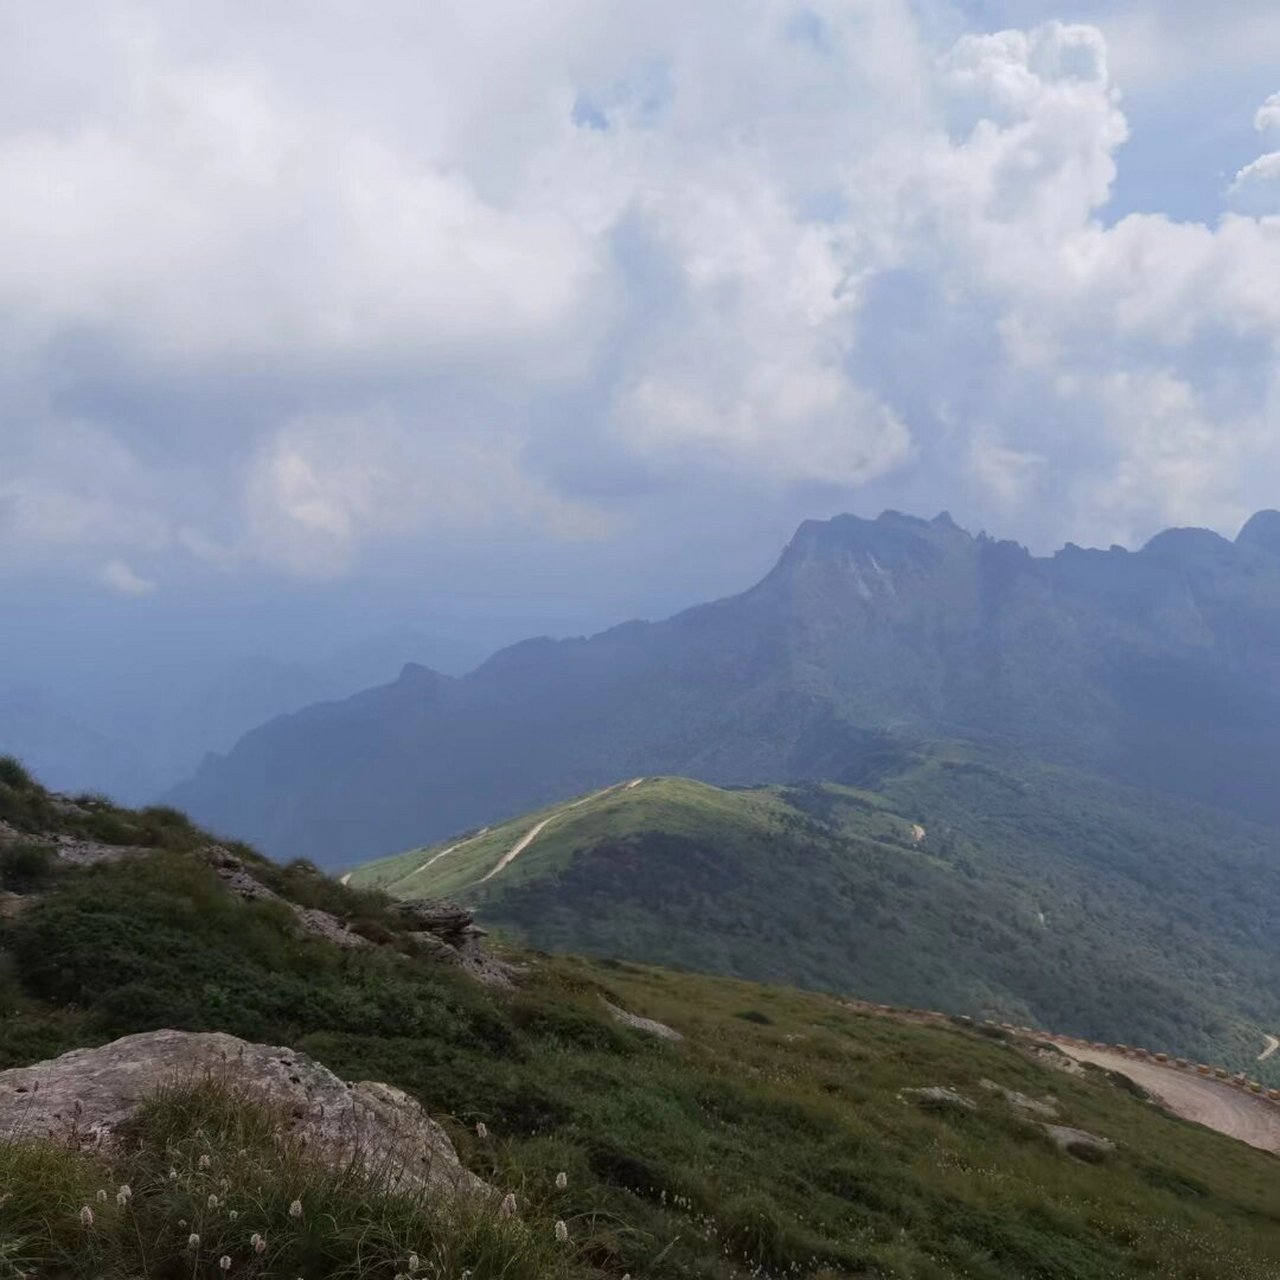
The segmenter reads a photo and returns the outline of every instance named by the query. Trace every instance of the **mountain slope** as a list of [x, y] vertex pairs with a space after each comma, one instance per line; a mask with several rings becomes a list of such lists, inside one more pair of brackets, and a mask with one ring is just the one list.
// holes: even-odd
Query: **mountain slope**
[[618, 956], [984, 1016], [1121, 1042], [1150, 1044], [1191, 1055], [1251, 1063], [1280, 1017], [1280, 945], [1272, 926], [1280, 907], [1280, 867], [1274, 833], [1189, 805], [1160, 801], [1056, 767], [1013, 764], [969, 747], [938, 746], [884, 772], [874, 792], [823, 783], [728, 791], [685, 779], [660, 778], [622, 785], [477, 833], [373, 863], [351, 873], [351, 882], [406, 898], [455, 896], [538, 948]]
[[[522, 956], [529, 969], [516, 991], [487, 989], [426, 958], [374, 895], [353, 893], [305, 868], [272, 868], [243, 851], [256, 873], [366, 927], [382, 944], [348, 951], [307, 933], [280, 903], [236, 897], [201, 855], [205, 837], [172, 813], [70, 812], [0, 762], [0, 815], [30, 831], [156, 842], [98, 866], [50, 865], [16, 917], [0, 919], [0, 1069], [159, 1027], [214, 1029], [307, 1053], [345, 1079], [378, 1079], [407, 1090], [446, 1125], [466, 1166], [495, 1187], [514, 1189], [520, 1221], [481, 1230], [375, 1198], [348, 1178], [304, 1186], [296, 1216], [297, 1166], [276, 1156], [263, 1117], [234, 1100], [176, 1087], [155, 1102], [123, 1150], [57, 1153], [38, 1136], [0, 1144], [0, 1259], [42, 1275], [216, 1275], [223, 1241], [235, 1274], [388, 1276], [414, 1249], [424, 1274], [619, 1280], [627, 1274], [729, 1280], [758, 1276], [1013, 1280], [1202, 1280], [1210, 1275], [1265, 1280], [1280, 1269], [1280, 1198], [1272, 1156], [1162, 1113], [1102, 1072], [1068, 1073], [1059, 1054], [958, 1025], [916, 1026], [870, 1015], [831, 997], [621, 964]], [[684, 1037], [672, 1043], [619, 1023], [609, 1005], [662, 1021]], [[539, 1263], [515, 1255], [524, 1231], [540, 1242]]]
[[1280, 821], [1274, 762], [1280, 758], [1280, 559], [1273, 516], [1257, 516], [1234, 544], [1205, 531], [1170, 530], [1139, 552], [1066, 550], [1041, 560], [1014, 544], [972, 537], [943, 516], [929, 522], [887, 512], [874, 522], [849, 516], [802, 525], [773, 572], [749, 591], [654, 624], [631, 622], [586, 640], [531, 640], [499, 653], [467, 677], [452, 679], [410, 666], [396, 683], [274, 721], [246, 736], [226, 757], [212, 759], [171, 798], [213, 827], [255, 840], [277, 854], [304, 854], [328, 865], [405, 847], [639, 774], [681, 774], [720, 784], [854, 777], [886, 735], [964, 737], [998, 743], [1212, 803], [1261, 820]]

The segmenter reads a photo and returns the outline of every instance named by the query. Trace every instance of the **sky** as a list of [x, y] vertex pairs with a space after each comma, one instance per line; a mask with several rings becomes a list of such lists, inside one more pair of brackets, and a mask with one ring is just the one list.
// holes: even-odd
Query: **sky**
[[1271, 0], [808, 0], [541, 0], [275, 0], [8, 0], [0, 19], [0, 683], [89, 697], [95, 691], [154, 690], [240, 653], [315, 660], [366, 637], [411, 628], [424, 660], [459, 668], [523, 634], [585, 632], [743, 588], [766, 571], [800, 519], [896, 507], [1052, 549], [1064, 542], [1136, 545], [1166, 525], [1201, 524], [1232, 534], [1252, 510], [1280, 504], [1280, 8]]

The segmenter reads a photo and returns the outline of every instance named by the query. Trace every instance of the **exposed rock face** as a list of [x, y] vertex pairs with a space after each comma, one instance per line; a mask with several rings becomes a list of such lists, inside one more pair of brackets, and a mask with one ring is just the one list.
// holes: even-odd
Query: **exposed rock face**
[[615, 1021], [632, 1028], [660, 1038], [674, 1042], [683, 1041], [683, 1035], [669, 1026], [656, 1020], [643, 1017], [629, 1012], [602, 998], [602, 1001]]
[[1058, 1105], [1055, 1099], [1048, 1097], [1041, 1099], [1036, 1099], [1017, 1091], [1008, 1089], [991, 1080], [985, 1079], [980, 1082], [982, 1087], [990, 1092], [999, 1094], [1010, 1105], [1019, 1110], [1052, 1119], [1057, 1115]]
[[369, 940], [351, 930], [341, 921], [330, 913], [314, 908], [305, 908], [288, 901], [259, 881], [246, 870], [243, 861], [221, 846], [212, 846], [207, 852], [211, 865], [231, 891], [246, 901], [273, 901], [283, 903], [293, 912], [301, 927], [307, 932], [347, 949], [367, 947], [373, 945]]
[[942, 1086], [929, 1086], [902, 1090], [899, 1096], [913, 1101], [926, 1110], [953, 1111], [972, 1111], [977, 1109], [975, 1102], [951, 1088]]
[[1109, 1139], [1075, 1128], [1060, 1125], [1044, 1124], [1043, 1128], [1053, 1143], [1061, 1150], [1088, 1162], [1095, 1162], [1115, 1149], [1115, 1144]]
[[435, 959], [460, 966], [474, 977], [488, 985], [510, 987], [519, 972], [517, 967], [497, 959], [486, 952], [482, 941], [487, 935], [486, 931], [474, 924], [474, 914], [470, 909], [446, 900], [399, 902], [394, 909], [418, 946]]
[[111, 1147], [119, 1130], [137, 1111], [140, 1103], [163, 1085], [213, 1077], [289, 1115], [280, 1139], [302, 1142], [321, 1159], [343, 1165], [357, 1159], [369, 1175], [392, 1183], [440, 1191], [491, 1194], [491, 1188], [463, 1167], [447, 1135], [413, 1098], [390, 1085], [368, 1082], [349, 1085], [307, 1056], [282, 1047], [253, 1044], [223, 1033], [193, 1033], [165, 1030], [126, 1037], [99, 1048], [77, 1050], [33, 1066], [0, 1072], [0, 1138], [51, 1139], [84, 1148]]
[[[69, 865], [87, 866], [99, 863], [119, 861], [125, 857], [153, 852], [145, 848], [106, 844], [67, 834], [23, 832], [0, 820], [0, 846], [17, 843], [43, 845], [51, 849], [58, 860]], [[55, 796], [55, 805], [61, 803], [62, 811], [74, 810], [78, 813], [86, 812]]]

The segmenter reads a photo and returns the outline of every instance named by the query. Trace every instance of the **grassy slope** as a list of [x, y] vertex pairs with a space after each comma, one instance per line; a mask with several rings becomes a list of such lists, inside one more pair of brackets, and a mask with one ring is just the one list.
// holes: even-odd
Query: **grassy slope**
[[[1137, 1275], [1182, 1280], [1229, 1276], [1260, 1280], [1280, 1267], [1280, 1198], [1270, 1157], [1162, 1115], [1103, 1078], [1075, 1079], [1027, 1061], [1013, 1046], [971, 1032], [894, 1025], [846, 1010], [831, 998], [606, 962], [544, 960], [518, 995], [492, 994], [394, 950], [352, 955], [291, 934], [278, 911], [229, 899], [188, 857], [160, 852], [141, 862], [72, 874], [3, 938], [13, 969], [0, 1055], [8, 1063], [158, 1025], [213, 1027], [306, 1049], [349, 1078], [381, 1078], [411, 1089], [448, 1121], [469, 1165], [501, 1186], [515, 1188], [535, 1233], [564, 1217], [574, 1242], [553, 1273], [573, 1277], [637, 1275], [717, 1278], [763, 1274], [1088, 1280]], [[980, 1085], [985, 1078], [1034, 1096], [1056, 1095], [1063, 1120], [1119, 1142], [1116, 1154], [1088, 1165], [1055, 1149], [1038, 1127]], [[65, 1189], [66, 1172], [33, 1170], [32, 1156], [0, 1149], [0, 1177], [43, 1212], [72, 1204], [108, 1174], [81, 1171], [76, 1193]], [[674, 1047], [612, 1024], [600, 995], [679, 1027], [687, 1041]], [[902, 1088], [950, 1084], [978, 1102], [975, 1113], [929, 1113], [899, 1097]], [[152, 1220], [178, 1213], [160, 1175], [138, 1188]], [[267, 1207], [252, 1199], [245, 1212], [273, 1216], [272, 1247], [284, 1246], [284, 1187]], [[444, 1239], [451, 1263], [437, 1274], [458, 1277], [475, 1258], [465, 1243]], [[120, 1275], [138, 1265], [121, 1233]], [[149, 1002], [121, 987], [146, 974]], [[214, 1274], [213, 1250], [204, 1249], [195, 1274]], [[100, 1258], [78, 1259], [86, 1265], [63, 1274], [99, 1274]], [[173, 1160], [166, 1151], [143, 1156], [161, 1170]], [[382, 1232], [396, 1219], [369, 1205]], [[183, 1179], [198, 1175], [183, 1145]], [[568, 1191], [554, 1190], [556, 1171], [568, 1171]], [[292, 1243], [280, 1266], [297, 1271]]]
[[[353, 884], [378, 884], [398, 897], [458, 895], [538, 948], [618, 956], [985, 1015], [1246, 1065], [1280, 1017], [1280, 956], [1270, 923], [1280, 906], [1280, 870], [1273, 833], [1060, 769], [991, 763], [972, 751], [942, 746], [881, 781], [879, 795], [831, 785], [727, 791], [680, 779], [650, 780], [631, 790], [617, 789], [572, 809], [546, 809], [490, 831], [419, 871], [448, 844], [374, 863], [353, 873]], [[549, 815], [553, 820], [518, 858], [486, 884], [478, 881], [520, 837]], [[911, 833], [916, 821], [927, 830], [918, 846]]]
[[[348, 953], [301, 934], [279, 905], [235, 900], [189, 849], [198, 834], [171, 815], [125, 815], [101, 807], [98, 829], [156, 838], [152, 854], [75, 872], [22, 864], [44, 896], [17, 919], [0, 923], [0, 1067], [155, 1027], [215, 1028], [308, 1051], [348, 1078], [380, 1078], [412, 1090], [449, 1125], [467, 1164], [499, 1186], [517, 1191], [523, 1230], [441, 1219], [426, 1206], [389, 1203], [276, 1160], [261, 1142], [262, 1119], [209, 1098], [169, 1096], [144, 1119], [138, 1142], [108, 1169], [92, 1157], [62, 1157], [37, 1146], [0, 1146], [0, 1264], [50, 1275], [215, 1276], [221, 1249], [262, 1276], [390, 1276], [411, 1246], [430, 1262], [428, 1274], [587, 1277], [893, 1276], [911, 1280], [1111, 1280], [1115, 1277], [1263, 1280], [1280, 1269], [1280, 1198], [1271, 1157], [1163, 1115], [1099, 1074], [1076, 1079], [1027, 1060], [1012, 1044], [969, 1030], [901, 1026], [851, 1011], [830, 997], [606, 961], [539, 958], [518, 993], [495, 993], [417, 957], [376, 896], [344, 889], [303, 866], [256, 869], [297, 900], [339, 911], [387, 946]], [[1058, 1100], [1062, 1119], [1119, 1143], [1100, 1164], [1084, 1163], [1054, 1148], [1040, 1128], [981, 1085], [983, 1081]], [[674, 1046], [615, 1025], [600, 997], [677, 1026], [687, 1038]], [[953, 1085], [978, 1103], [975, 1111], [931, 1113], [900, 1097], [905, 1087]], [[77, 1209], [98, 1186], [133, 1185], [133, 1203], [101, 1206], [92, 1238], [77, 1226]], [[236, 1226], [203, 1208], [204, 1183], [227, 1172], [242, 1217]], [[563, 1251], [546, 1248], [555, 1218], [567, 1221], [572, 1241]], [[0, 778], [0, 809], [12, 817], [26, 800]], [[247, 1254], [250, 1229], [266, 1233], [271, 1250], [257, 1262]], [[201, 1213], [199, 1250], [188, 1253], [183, 1234]], [[286, 1204], [299, 1189], [308, 1215], [291, 1220]]]

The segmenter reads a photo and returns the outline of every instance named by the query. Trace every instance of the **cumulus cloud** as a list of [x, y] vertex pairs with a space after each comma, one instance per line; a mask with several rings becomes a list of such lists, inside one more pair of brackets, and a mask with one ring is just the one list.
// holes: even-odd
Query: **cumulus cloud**
[[101, 583], [117, 594], [128, 597], [142, 597], [153, 593], [159, 585], [154, 581], [140, 575], [126, 562], [120, 559], [113, 559], [102, 565], [99, 575]]
[[[1267, 211], [1268, 202], [1274, 203], [1274, 211], [1280, 212], [1280, 152], [1272, 152], [1263, 155], [1239, 170], [1229, 192], [1244, 204], [1261, 202], [1262, 211]], [[1280, 131], [1280, 94], [1273, 94], [1259, 109], [1255, 118], [1255, 127], [1258, 132]]]
[[[1155, 210], [1108, 221], [1108, 203], [1130, 134], [1119, 91], [1134, 48], [1090, 24], [1050, 21], [929, 43], [908, 0], [712, 0], [700, 7], [577, 0], [379, 6], [376, 16], [338, 3], [253, 7], [231, 0], [194, 13], [151, 1], [56, 7], [20, 0], [0, 24], [0, 393], [13, 409], [0, 432], [0, 528], [19, 557], [156, 554], [233, 573], [261, 567], [313, 579], [349, 573], [368, 549], [467, 532], [572, 540], [613, 535], [660, 514], [667, 489], [700, 487], [710, 504], [819, 490], [828, 505], [857, 506], [859, 489], [911, 492], [1034, 539], [1140, 536], [1162, 521], [1233, 521], [1280, 480], [1280, 448], [1258, 427], [1277, 398], [1269, 352], [1280, 337], [1280, 229], [1243, 195], [1274, 191], [1274, 155], [1241, 171], [1231, 209], [1213, 224], [1178, 222]], [[1178, 5], [1134, 13], [1166, 36], [1195, 18]], [[1280, 124], [1274, 97], [1256, 115], [1259, 130]]]
[[429, 424], [409, 424], [384, 407], [366, 413], [309, 417], [289, 422], [266, 441], [250, 465], [245, 488], [245, 541], [241, 554], [310, 578], [338, 577], [350, 568], [361, 546], [407, 534], [435, 534], [499, 523], [528, 525], [565, 538], [592, 538], [609, 532], [607, 514], [561, 497], [520, 469], [516, 442], [505, 439], [458, 441]]
[[1257, 113], [1255, 117], [1255, 128], [1260, 132], [1275, 130], [1280, 130], [1280, 92], [1270, 96]]

